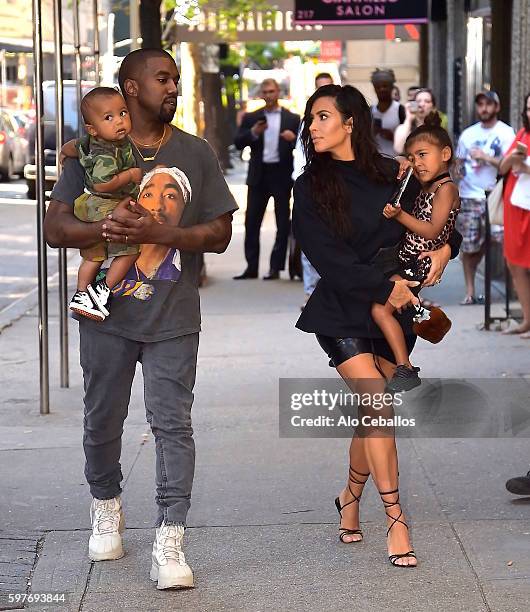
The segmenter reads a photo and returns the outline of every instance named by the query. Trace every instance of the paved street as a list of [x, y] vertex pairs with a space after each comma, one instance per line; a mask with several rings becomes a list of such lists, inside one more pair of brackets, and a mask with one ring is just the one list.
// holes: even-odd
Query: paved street
[[[337, 514], [332, 501], [344, 483], [347, 466], [347, 439], [281, 439], [278, 432], [278, 381], [280, 377], [335, 377], [315, 339], [294, 329], [302, 297], [301, 282], [232, 281], [230, 276], [242, 270], [243, 213], [236, 214], [233, 240], [226, 255], [207, 255], [209, 282], [201, 292], [203, 319], [194, 415], [197, 461], [195, 485], [185, 551], [196, 575], [197, 589], [184, 592], [159, 592], [148, 579], [154, 515], [154, 446], [143, 411], [141, 377], [136, 381], [124, 437], [123, 456], [126, 557], [116, 562], [92, 563], [87, 558], [89, 492], [83, 476], [82, 431], [82, 380], [78, 364], [76, 322], [71, 321], [70, 389], [58, 388], [58, 324], [55, 287], [50, 293], [51, 415], [38, 416], [37, 314], [33, 309], [1, 332], [0, 375], [3, 391], [0, 403], [0, 609], [23, 607], [8, 602], [8, 593], [24, 592], [29, 579], [31, 593], [65, 593], [67, 604], [31, 605], [34, 610], [221, 611], [306, 611], [362, 609], [367, 611], [524, 612], [530, 599], [530, 499], [516, 499], [504, 490], [505, 479], [529, 470], [530, 440], [526, 437], [498, 439], [460, 438], [399, 440], [401, 496], [411, 522], [414, 545], [421, 563], [415, 571], [392, 568], [386, 558], [384, 515], [373, 484], [367, 486], [361, 507], [365, 542], [347, 547], [337, 541]], [[476, 329], [482, 318], [481, 306], [458, 307], [462, 289], [460, 262], [451, 262], [443, 284], [428, 293], [445, 304], [455, 327], [438, 347], [420, 342], [413, 354], [425, 377], [456, 377], [513, 378], [528, 389], [530, 378], [529, 342]], [[262, 273], [273, 236], [273, 216], [269, 212], [265, 223]], [[70, 285], [74, 282], [75, 266], [72, 259]]]
[[5, 203], [10, 204], [14, 200], [22, 204], [29, 204], [35, 201], [27, 199], [27, 188], [25, 180], [16, 175], [9, 181], [0, 182], [0, 203], [4, 204]]
[[[2, 263], [0, 270], [0, 330], [23, 313], [37, 301], [37, 274], [36, 203], [26, 199], [26, 187], [20, 180], [9, 183], [0, 183], [0, 256]], [[48, 272], [51, 287], [57, 286], [58, 251], [54, 249], [48, 249]], [[70, 250], [68, 255], [70, 259], [78, 257], [74, 250]]]

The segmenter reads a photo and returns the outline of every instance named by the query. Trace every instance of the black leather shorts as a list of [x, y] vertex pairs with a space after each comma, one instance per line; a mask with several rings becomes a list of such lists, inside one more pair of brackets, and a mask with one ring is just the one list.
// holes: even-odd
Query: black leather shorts
[[[365, 353], [372, 354], [387, 359], [390, 363], [395, 363], [395, 359], [391, 349], [385, 338], [354, 338], [350, 337], [342, 338], [335, 338], [316, 334], [317, 340], [330, 359], [329, 366], [335, 368], [343, 363], [352, 357]], [[416, 341], [416, 336], [411, 335], [405, 336], [409, 354], [411, 353]]]

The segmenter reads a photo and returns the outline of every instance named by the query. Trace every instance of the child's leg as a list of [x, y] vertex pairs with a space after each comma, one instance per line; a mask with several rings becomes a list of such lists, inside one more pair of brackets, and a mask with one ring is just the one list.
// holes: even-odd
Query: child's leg
[[[395, 309], [388, 301], [384, 305], [377, 303], [372, 304], [371, 313], [374, 320], [381, 330], [391, 349], [396, 360], [396, 365], [405, 365], [412, 367], [410, 362], [404, 334], [401, 326], [394, 316]], [[395, 275], [389, 280], [402, 280], [400, 276]]]
[[399, 323], [394, 316], [394, 309], [388, 301], [385, 305], [377, 304], [372, 304], [372, 317], [381, 330], [391, 349], [396, 360], [396, 365], [406, 365], [411, 368], [408, 352], [403, 331]]
[[134, 254], [132, 255], [125, 255], [114, 257], [112, 262], [106, 275], [106, 284], [111, 289], [121, 281], [124, 279], [128, 271], [134, 264], [138, 258], [138, 254]]
[[79, 267], [78, 273], [77, 290], [87, 292], [87, 286], [93, 282], [96, 277], [103, 262], [101, 261], [92, 261], [83, 259]]

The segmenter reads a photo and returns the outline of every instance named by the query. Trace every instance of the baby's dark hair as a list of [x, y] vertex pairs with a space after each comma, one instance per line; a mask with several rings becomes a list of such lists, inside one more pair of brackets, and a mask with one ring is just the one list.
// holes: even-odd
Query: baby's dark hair
[[451, 152], [451, 156], [447, 163], [450, 165], [454, 162], [454, 146], [448, 133], [441, 125], [442, 120], [440, 114], [436, 111], [432, 111], [426, 117], [423, 124], [412, 131], [407, 138], [405, 142], [405, 153], [416, 142], [422, 140], [438, 146], [442, 149], [448, 146]]
[[122, 97], [119, 91], [111, 87], [101, 86], [103, 87], [97, 87], [88, 92], [83, 98], [81, 102], [81, 113], [85, 124], [91, 124], [91, 113], [94, 109], [91, 106], [92, 103], [101, 98], [114, 96], [118, 96]]

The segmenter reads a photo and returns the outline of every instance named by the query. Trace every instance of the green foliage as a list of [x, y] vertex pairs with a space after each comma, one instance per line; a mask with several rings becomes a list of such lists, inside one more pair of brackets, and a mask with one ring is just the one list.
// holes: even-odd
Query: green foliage
[[263, 24], [266, 28], [274, 22], [276, 10], [265, 0], [163, 0], [163, 10], [167, 11], [178, 8], [179, 12], [191, 20], [196, 16], [198, 10], [211, 11], [216, 13], [220, 21], [226, 23], [226, 29], [219, 33], [227, 42], [237, 40], [237, 28], [241, 19], [251, 13], [260, 12], [263, 14]]
[[285, 50], [283, 44], [279, 43], [274, 43], [270, 44], [264, 43], [248, 43], [245, 45], [246, 55], [246, 60], [254, 63], [261, 69], [269, 69], [274, 68], [278, 61], [286, 58], [288, 54]]

